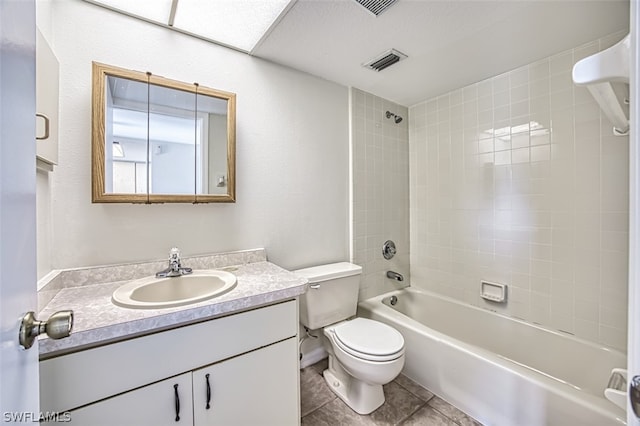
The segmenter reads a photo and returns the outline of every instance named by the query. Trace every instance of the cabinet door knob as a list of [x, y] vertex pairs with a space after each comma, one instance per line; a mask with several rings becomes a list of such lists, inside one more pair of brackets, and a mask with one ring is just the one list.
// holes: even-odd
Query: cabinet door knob
[[207, 410], [210, 409], [211, 393], [211, 389], [209, 380], [210, 374], [206, 374], [205, 376], [206, 380], [206, 408]]
[[50, 132], [50, 119], [45, 115], [40, 113], [36, 113], [36, 117], [40, 117], [44, 119], [45, 125], [44, 136], [36, 136], [36, 140], [44, 140], [49, 138]]
[[176, 416], [175, 420], [176, 422], [180, 421], [180, 415], [179, 417], [180, 409], [180, 403], [178, 389], [179, 384], [174, 384], [175, 402], [175, 408]]

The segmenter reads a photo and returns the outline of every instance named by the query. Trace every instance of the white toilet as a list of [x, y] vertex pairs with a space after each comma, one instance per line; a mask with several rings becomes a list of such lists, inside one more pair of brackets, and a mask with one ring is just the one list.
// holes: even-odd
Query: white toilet
[[309, 289], [300, 299], [300, 322], [310, 330], [323, 328], [325, 348], [329, 354], [329, 368], [322, 373], [329, 386], [346, 404], [359, 414], [369, 414], [384, 403], [383, 385], [393, 380], [403, 368], [405, 357], [404, 339], [400, 332], [385, 324], [365, 318], [354, 318], [357, 308], [359, 284], [362, 268], [351, 263], [343, 262], [302, 269], [294, 272], [309, 279]]

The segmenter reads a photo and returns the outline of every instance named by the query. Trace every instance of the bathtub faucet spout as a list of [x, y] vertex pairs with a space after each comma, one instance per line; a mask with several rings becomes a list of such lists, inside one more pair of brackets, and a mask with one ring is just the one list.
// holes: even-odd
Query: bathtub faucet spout
[[400, 282], [404, 280], [404, 277], [400, 274], [396, 272], [392, 271], [387, 271], [386, 276], [389, 278]]

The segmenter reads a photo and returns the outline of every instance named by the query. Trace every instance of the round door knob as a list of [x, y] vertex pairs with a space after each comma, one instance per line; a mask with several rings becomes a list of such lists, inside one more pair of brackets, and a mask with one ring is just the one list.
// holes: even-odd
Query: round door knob
[[61, 339], [70, 335], [73, 327], [74, 317], [72, 310], [59, 311], [51, 315], [47, 321], [38, 321], [33, 311], [26, 313], [22, 320], [19, 335], [19, 343], [25, 349], [29, 349], [33, 344], [35, 340], [40, 334], [45, 333], [52, 339]]

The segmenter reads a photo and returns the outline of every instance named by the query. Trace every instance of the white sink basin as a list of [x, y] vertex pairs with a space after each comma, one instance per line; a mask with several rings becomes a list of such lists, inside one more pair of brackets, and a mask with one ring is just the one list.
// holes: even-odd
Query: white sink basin
[[119, 306], [138, 309], [156, 309], [180, 306], [196, 303], [221, 295], [234, 288], [236, 284], [236, 277], [229, 272], [218, 270], [199, 270], [187, 275], [177, 277], [157, 278], [153, 276], [132, 281], [116, 289], [112, 296], [113, 303]]

